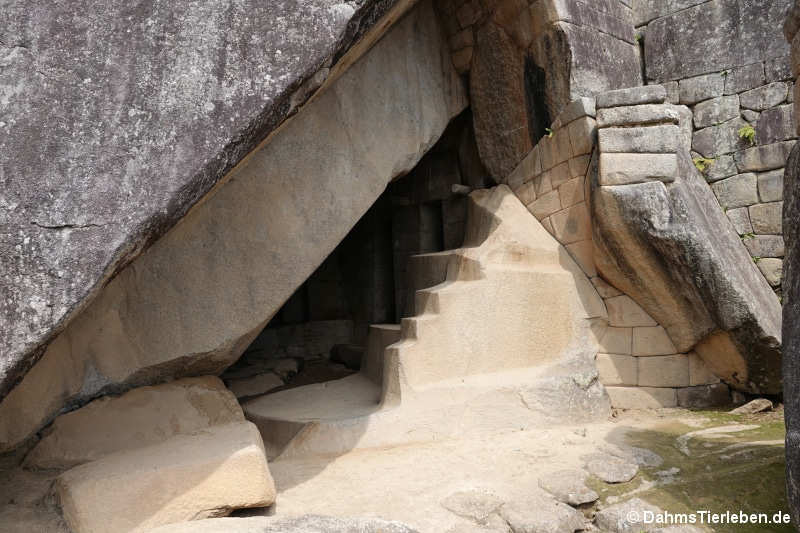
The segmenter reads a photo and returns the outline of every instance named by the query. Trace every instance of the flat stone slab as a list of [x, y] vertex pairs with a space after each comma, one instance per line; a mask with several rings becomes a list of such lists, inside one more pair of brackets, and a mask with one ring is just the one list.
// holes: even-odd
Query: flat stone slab
[[598, 453], [587, 457], [586, 467], [589, 472], [603, 481], [609, 483], [624, 483], [633, 479], [638, 472], [639, 468], [637, 464], [606, 453]]
[[141, 532], [163, 525], [202, 518], [223, 516], [238, 508], [267, 507], [275, 501], [276, 491], [267, 463], [260, 435], [253, 423], [245, 422], [209, 428], [192, 435], [180, 435], [156, 445], [113, 454], [96, 461], [73, 468], [60, 476], [56, 483], [56, 490], [66, 522], [75, 533], [102, 533]]
[[568, 505], [577, 506], [596, 501], [600, 497], [597, 493], [586, 486], [585, 481], [588, 475], [585, 471], [579, 470], [562, 470], [551, 474], [544, 478], [540, 478], [539, 485], [541, 488], [549, 493], [557, 500]]
[[210, 376], [201, 378], [188, 378], [162, 385], [134, 389], [119, 397], [104, 397], [81, 408], [58, 417], [26, 459], [26, 466], [37, 468], [67, 468], [98, 459], [112, 453], [156, 444], [178, 434], [188, 434], [213, 426], [245, 421], [244, 414], [236, 399], [217, 377]]

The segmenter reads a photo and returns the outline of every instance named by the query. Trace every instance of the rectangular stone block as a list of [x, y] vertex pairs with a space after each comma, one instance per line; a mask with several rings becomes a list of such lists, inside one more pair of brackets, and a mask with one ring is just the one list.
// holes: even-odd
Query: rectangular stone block
[[784, 186], [783, 182], [784, 174], [784, 169], [758, 174], [758, 189], [759, 197], [762, 202], [773, 202], [783, 200], [783, 192]]
[[724, 77], [719, 73], [708, 74], [680, 80], [679, 84], [680, 100], [680, 104], [692, 105], [702, 101], [717, 97], [722, 96], [724, 92], [725, 82]]
[[704, 174], [707, 182], [712, 183], [739, 173], [733, 155], [723, 155], [716, 158], [710, 162]]
[[770, 144], [796, 138], [797, 137], [793, 113], [795, 108], [790, 104], [776, 107], [763, 111], [760, 115], [756, 125], [756, 139], [759, 144]]
[[603, 336], [600, 341], [600, 350], [607, 353], [626, 355], [632, 354], [632, 328], [620, 327], [612, 327], [607, 328]]
[[663, 387], [684, 387], [689, 386], [689, 357], [683, 354], [676, 355], [643, 357], [638, 358], [639, 386]]
[[590, 97], [581, 97], [569, 103], [560, 114], [554, 123], [555, 128], [563, 125], [567, 125], [573, 121], [583, 117], [590, 117], [594, 118], [596, 116], [595, 99]]
[[594, 145], [597, 126], [596, 121], [590, 117], [584, 117], [571, 122], [566, 128], [569, 133], [570, 141], [572, 148], [572, 156], [578, 156], [590, 153]]
[[666, 182], [674, 181], [678, 173], [678, 162], [676, 153], [656, 154], [622, 153], [602, 153], [600, 157], [599, 180], [600, 185], [620, 185], [645, 182], [655, 180]]
[[251, 422], [210, 427], [197, 434], [176, 436], [163, 443], [107, 456], [102, 459], [73, 468], [58, 477], [56, 488], [66, 522], [75, 533], [102, 533], [141, 532], [161, 525], [212, 516], [228, 509], [270, 506], [275, 500], [275, 486], [269, 471], [260, 434]]
[[782, 221], [783, 201], [779, 202], [767, 203], [753, 205], [749, 207], [749, 213], [754, 232], [758, 234], [773, 235], [782, 235]]
[[669, 153], [677, 151], [680, 140], [680, 131], [677, 125], [660, 125], [659, 126], [624, 128], [607, 128], [599, 130], [599, 140], [601, 151], [608, 153]]
[[766, 81], [768, 83], [779, 81], [787, 81], [792, 80], [793, 76], [791, 66], [791, 59], [789, 55], [785, 55], [780, 57], [775, 58], [765, 61], [764, 65]]
[[641, 105], [607, 108], [599, 110], [597, 114], [597, 123], [598, 127], [603, 128], [617, 126], [644, 125], [657, 124], [678, 124], [679, 118], [677, 114], [673, 109], [662, 104], [644, 104]]
[[724, 122], [739, 117], [740, 113], [738, 95], [724, 96], [711, 99], [697, 104], [694, 108], [694, 112], [693, 117], [694, 127], [700, 129]]
[[737, 152], [734, 156], [739, 172], [768, 171], [784, 167], [787, 159], [796, 141], [786, 141], [777, 143], [754, 147]]
[[541, 220], [560, 210], [561, 208], [561, 204], [559, 194], [557, 190], [553, 190], [537, 198], [534, 202], [527, 206], [529, 210], [537, 219]]
[[550, 180], [550, 184], [553, 189], [560, 187], [564, 183], [571, 179], [571, 175], [568, 162], [564, 162], [559, 164], [549, 171], [548, 172]]
[[601, 297], [605, 299], [616, 296], [622, 295], [623, 293], [608, 283], [603, 279], [599, 277], [597, 277], [590, 279]]
[[776, 82], [739, 94], [740, 104], [742, 108], [758, 111], [762, 111], [777, 106], [785, 101], [788, 93], [789, 85], [785, 82]]
[[763, 63], [759, 62], [744, 66], [730, 69], [724, 77], [725, 81], [725, 85], [724, 94], [731, 95], [749, 90], [764, 85], [765, 81], [765, 71]]
[[537, 144], [526, 156], [509, 175], [506, 183], [513, 188], [531, 180], [535, 176], [542, 174], [542, 166], [540, 149], [540, 144]]
[[757, 181], [756, 175], [752, 173], [741, 174], [713, 183], [711, 187], [721, 206], [728, 209], [749, 206], [758, 202]]
[[561, 202], [562, 208], [567, 208], [577, 204], [585, 200], [584, 189], [584, 178], [580, 177], [576, 177], [566, 182], [559, 187], [559, 195]]
[[689, 374], [690, 386], [694, 386], [715, 384], [720, 382], [719, 378], [714, 375], [708, 368], [704, 361], [696, 353], [692, 352], [688, 354], [689, 360]]
[[669, 408], [677, 406], [677, 401], [676, 390], [672, 388], [632, 387], [610, 386], [606, 388], [612, 407], [620, 409], [648, 409]]
[[743, 241], [751, 256], [762, 258], [782, 258], [785, 254], [785, 244], [782, 236], [772, 235], [755, 235], [754, 237], [748, 238]]
[[638, 383], [638, 366], [636, 357], [625, 355], [597, 353], [596, 362], [600, 382], [604, 385], [611, 386], [627, 385], [634, 386]]
[[520, 201], [526, 206], [527, 206], [536, 200], [535, 186], [533, 181], [529, 181], [514, 189], [514, 191]]
[[592, 236], [591, 220], [588, 208], [585, 201], [552, 214], [550, 217], [555, 233], [557, 240], [562, 244], [568, 244], [585, 240], [590, 240]]
[[749, 124], [737, 116], [737, 118], [696, 131], [693, 136], [692, 143], [692, 149], [706, 158], [714, 158], [740, 150], [744, 149], [750, 144], [740, 136], [739, 131]]
[[652, 327], [637, 327], [633, 328], [633, 356], [647, 356], [670, 355], [675, 354], [677, 350], [663, 327], [658, 326]]
[[605, 301], [607, 307], [609, 318], [609, 325], [617, 327], [639, 327], [656, 326], [658, 325], [649, 314], [627, 295], [616, 296]]
[[572, 177], [584, 177], [586, 176], [591, 159], [591, 155], [582, 155], [580, 156], [574, 157], [569, 160], [570, 173]]
[[763, 276], [772, 287], [776, 287], [780, 286], [782, 282], [783, 262], [781, 259], [773, 258], [763, 258], [758, 261], [757, 265]]
[[742, 208], [729, 209], [726, 213], [733, 225], [739, 235], [743, 235], [753, 233], [753, 228], [751, 222], [750, 223], [749, 211], [747, 207], [740, 207]]
[[597, 109], [645, 104], [661, 104], [665, 102], [666, 98], [666, 91], [664, 87], [660, 85], [645, 85], [647, 86], [634, 87], [615, 90], [601, 93], [596, 96], [596, 105]]
[[594, 253], [593, 242], [590, 240], [585, 240], [566, 245], [566, 249], [587, 276], [588, 277], [596, 276], [597, 274], [596, 266], [594, 260]]

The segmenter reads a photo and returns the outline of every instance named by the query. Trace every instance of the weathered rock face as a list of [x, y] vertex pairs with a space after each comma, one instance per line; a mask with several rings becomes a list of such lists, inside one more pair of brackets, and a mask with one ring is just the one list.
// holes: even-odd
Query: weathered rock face
[[[669, 124], [622, 129], [608, 128], [599, 131], [600, 168], [592, 182], [592, 205], [594, 225], [595, 259], [598, 270], [607, 280], [633, 298], [666, 329], [678, 352], [696, 351], [714, 373], [736, 388], [750, 392], [777, 393], [781, 387], [780, 362], [780, 305], [720, 208], [711, 190], [677, 141], [677, 127]], [[641, 157], [677, 156], [677, 172], [655, 172], [650, 176], [614, 170], [621, 164], [616, 154]], [[654, 164], [640, 161], [638, 167], [656, 168]]]
[[776, 1], [714, 0], [710, 2], [687, 1], [681, 2], [655, 2], [648, 0], [635, 9], [642, 18], [649, 19], [661, 13], [673, 11], [670, 15], [658, 19], [648, 25], [645, 40], [647, 79], [659, 83], [732, 68], [786, 55], [787, 49], [785, 42], [778, 35], [788, 8], [788, 1]]
[[788, 500], [792, 506], [793, 518], [794, 523], [800, 523], [800, 449], [800, 227], [797, 223], [800, 218], [800, 146], [796, 146], [787, 163], [784, 185], [784, 211], [786, 254], [784, 263], [783, 350], [784, 354], [783, 365], [785, 418], [787, 429], [786, 441], [787, 463], [787, 487], [789, 494]]
[[410, 170], [467, 103], [430, 3], [423, 3], [395, 26], [371, 50], [303, 109], [232, 173], [229, 179], [138, 259], [112, 279], [97, 298], [54, 340], [41, 360], [0, 405], [0, 450], [15, 447], [68, 403], [81, 403], [99, 395], [182, 375], [216, 374], [234, 361], [280, 307], [346, 235], [393, 178]]
[[[786, 432], [786, 444], [787, 484], [788, 500], [794, 524], [800, 524], [800, 223], [800, 145], [796, 145], [787, 161], [783, 184], [783, 223], [785, 243], [785, 256], [783, 266], [783, 373]], [[797, 47], [798, 41], [797, 35], [800, 28], [800, 2], [795, 1], [784, 26], [784, 32], [787, 38], [793, 44], [792, 67], [795, 76], [800, 72], [800, 51]], [[795, 123], [800, 125], [800, 114], [795, 106]]]
[[[367, 0], [356, 5], [330, 0], [275, 2], [202, 0], [184, 8], [161, 0], [132, 4], [120, 0], [104, 4], [102, 9], [87, 9], [71, 2], [35, 2], [11, 0], [0, 11], [0, 270], [0, 399], [32, 365], [48, 339], [87, 302], [103, 281], [169, 228], [292, 111], [311, 87], [319, 83], [342, 54], [397, 2], [393, 0]], [[317, 72], [316, 77], [298, 93], [298, 86]]]

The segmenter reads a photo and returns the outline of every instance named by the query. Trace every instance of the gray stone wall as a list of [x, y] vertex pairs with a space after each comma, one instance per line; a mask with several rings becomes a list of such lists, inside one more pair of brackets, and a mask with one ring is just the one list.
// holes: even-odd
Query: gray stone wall
[[789, 48], [781, 34], [783, 19], [790, 6], [790, 0], [746, 2], [742, 0], [633, 0], [632, 4], [638, 39], [644, 46], [644, 70], [648, 84], [663, 84], [667, 89], [668, 101], [692, 112], [691, 142], [692, 158], [711, 186], [719, 202], [769, 284], [780, 294], [784, 246], [781, 216], [783, 201], [783, 167], [797, 137], [792, 110], [794, 85], [789, 58]]

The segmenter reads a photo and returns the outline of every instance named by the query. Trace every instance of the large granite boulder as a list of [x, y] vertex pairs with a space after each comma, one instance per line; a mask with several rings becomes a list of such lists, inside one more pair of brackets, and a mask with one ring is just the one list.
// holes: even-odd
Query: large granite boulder
[[783, 268], [783, 384], [786, 430], [787, 480], [788, 499], [793, 516], [793, 523], [800, 524], [800, 226], [797, 222], [800, 218], [800, 145], [796, 145], [787, 163], [784, 181], [784, 236], [786, 244]]
[[[679, 353], [695, 350], [715, 374], [737, 389], [754, 393], [778, 394], [781, 389], [781, 322], [779, 301], [766, 282], [719, 205], [712, 191], [677, 140], [677, 125], [640, 125], [631, 113], [632, 123], [626, 128], [601, 128], [599, 132], [600, 164], [592, 169], [592, 204], [595, 257], [598, 270], [605, 279], [633, 298], [665, 328]], [[677, 167], [667, 172], [659, 170], [659, 162], [666, 157], [677, 158]], [[636, 172], [622, 172], [629, 162], [635, 162]], [[598, 98], [598, 108], [606, 99]]]
[[[344, 53], [394, 7], [396, 0], [368, 0], [349, 4], [335, 0], [303, 0], [284, 2], [202, 0], [188, 4], [157, 0], [133, 3], [115, 0], [92, 6], [61, 0], [51, 1], [9, 0], [0, 11], [0, 301], [0, 399], [19, 380], [43, 352], [42, 348], [108, 279], [168, 229], [271, 131], [283, 121], [343, 58]], [[412, 1], [399, 1], [394, 17]]]
[[467, 104], [464, 88], [452, 64], [439, 24], [429, 1], [421, 3], [401, 20], [396, 22], [370, 50], [329, 83], [241, 163], [176, 225], [106, 284], [94, 300], [53, 340], [42, 357], [0, 404], [0, 451], [17, 447], [62, 409], [79, 407], [95, 397], [182, 376], [218, 374], [236, 360], [288, 298], [308, 278], [344, 238], [395, 177], [410, 171], [437, 141], [449, 123]]
[[[800, 524], [800, 226], [797, 222], [800, 218], [800, 145], [796, 145], [787, 161], [784, 177], [783, 229], [785, 242], [785, 253], [783, 267], [783, 388], [785, 411], [786, 434], [787, 492], [793, 524]], [[795, 44], [800, 28], [800, 3], [796, 0], [784, 25], [785, 36], [793, 45], [792, 64], [795, 75], [800, 71], [800, 53]], [[800, 123], [796, 107], [795, 124]]]

